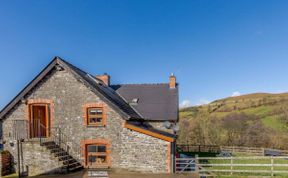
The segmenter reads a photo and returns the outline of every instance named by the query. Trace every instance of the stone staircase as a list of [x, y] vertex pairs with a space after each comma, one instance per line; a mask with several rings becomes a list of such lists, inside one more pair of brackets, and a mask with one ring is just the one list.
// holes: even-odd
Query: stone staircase
[[37, 175], [46, 174], [60, 173], [75, 172], [83, 169], [82, 163], [82, 159], [81, 155], [83, 152], [81, 145], [80, 145], [62, 132], [61, 128], [56, 127], [52, 128], [48, 128], [39, 123], [37, 128], [31, 127], [32, 124], [28, 121], [24, 120], [14, 120], [13, 123], [13, 136], [14, 140], [18, 140], [22, 142], [22, 146], [19, 147], [20, 159], [18, 164], [20, 165], [20, 172], [28, 172], [29, 176], [33, 176]]
[[41, 142], [41, 146], [43, 146], [47, 148], [47, 150], [49, 150], [51, 154], [53, 154], [57, 160], [63, 163], [62, 169], [67, 171], [68, 172], [75, 172], [83, 169], [83, 166], [75, 159], [65, 150], [63, 149], [57, 144], [53, 141], [47, 141], [42, 143]]

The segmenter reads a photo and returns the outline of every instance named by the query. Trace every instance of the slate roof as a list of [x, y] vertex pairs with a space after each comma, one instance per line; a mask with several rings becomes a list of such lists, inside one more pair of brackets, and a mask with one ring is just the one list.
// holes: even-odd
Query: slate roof
[[[170, 89], [168, 84], [159, 84], [151, 85], [153, 84], [133, 85], [113, 85], [109, 87], [103, 84], [101, 80], [96, 79], [93, 75], [91, 75], [76, 67], [64, 60], [58, 57], [56, 57], [21, 91], [0, 113], [0, 120], [18, 103], [27, 95], [29, 91], [33, 89], [37, 84], [40, 81], [53, 69], [58, 66], [62, 67], [69, 70], [80, 80], [86, 85], [102, 99], [123, 116], [127, 120], [131, 119], [142, 120], [159, 120], [163, 121], [167, 120], [171, 120], [175, 121], [178, 120], [178, 88], [174, 89]], [[129, 102], [135, 98], [139, 98], [139, 101], [137, 105], [130, 105]]]
[[105, 85], [104, 85], [102, 81], [97, 79], [92, 75], [87, 73], [80, 69], [67, 62], [62, 59], [60, 60], [65, 63], [67, 65], [75, 72], [87, 82], [88, 82], [88, 84], [92, 86], [93, 90], [94, 89], [103, 96], [108, 102], [112, 103], [128, 116], [128, 120], [130, 118], [139, 119], [141, 118], [134, 109], [130, 107], [128, 103], [127, 103], [111, 88]]
[[178, 135], [174, 134], [160, 130], [156, 129], [153, 127], [151, 125], [140, 122], [127, 121], [128, 124], [144, 129], [149, 131], [163, 135], [171, 138], [175, 139], [178, 137], [176, 136]]
[[[125, 99], [127, 103], [131, 103], [130, 106], [136, 110], [141, 116], [147, 120], [160, 121], [178, 121], [178, 87], [171, 89], [168, 84], [121, 84], [119, 85], [112, 85], [111, 87], [121, 96]], [[138, 103], [133, 103], [132, 100], [134, 99], [138, 100]]]

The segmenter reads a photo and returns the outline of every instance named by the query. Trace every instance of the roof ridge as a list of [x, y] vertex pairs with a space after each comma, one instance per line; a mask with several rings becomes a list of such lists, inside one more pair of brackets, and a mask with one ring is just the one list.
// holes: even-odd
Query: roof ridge
[[127, 84], [123, 83], [125, 84], [113, 84], [110, 86], [124, 85], [169, 85], [169, 83], [137, 83], [133, 84], [129, 83]]

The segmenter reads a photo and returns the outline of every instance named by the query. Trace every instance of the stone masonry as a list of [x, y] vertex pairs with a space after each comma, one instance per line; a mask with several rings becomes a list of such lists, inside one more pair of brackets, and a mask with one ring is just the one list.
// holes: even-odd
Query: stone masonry
[[[51, 100], [53, 104], [50, 109], [54, 111], [51, 115], [52, 121], [51, 120], [52, 127], [60, 127], [62, 132], [66, 134], [71, 140], [71, 145], [78, 147], [83, 140], [96, 139], [104, 139], [109, 142], [111, 151], [110, 155], [112, 168], [121, 168], [136, 171], [162, 173], [167, 173], [170, 169], [169, 165], [170, 147], [170, 143], [144, 134], [129, 130], [123, 127], [125, 122], [119, 114], [107, 105], [107, 125], [104, 127], [90, 127], [83, 124], [84, 120], [83, 115], [83, 105], [91, 103], [105, 103], [93, 92], [87, 87], [69, 71], [56, 71], [56, 70], [33, 90], [25, 99], [30, 100]], [[45, 155], [45, 151], [34, 145], [27, 144], [27, 149], [24, 150], [25, 162], [33, 172], [41, 173], [39, 164], [45, 164], [45, 171], [57, 169], [53, 164], [53, 160], [50, 159], [49, 155]], [[7, 115], [3, 123], [3, 138], [6, 142], [4, 148], [16, 156], [15, 147], [11, 147], [8, 143], [12, 138], [12, 121], [16, 119], [28, 119], [28, 105], [24, 103], [19, 103], [9, 115]], [[39, 156], [39, 159], [34, 159], [37, 154], [46, 156]], [[49, 160], [49, 163], [44, 162]], [[78, 143], [73, 145], [72, 143]]]
[[0, 152], [0, 176], [2, 176], [2, 154]]
[[40, 146], [39, 142], [24, 142], [22, 146], [23, 148], [23, 152], [26, 153], [22, 155], [24, 160], [25, 166], [28, 166], [28, 170], [29, 176], [33, 176], [45, 173], [46, 174], [51, 174], [65, 172], [65, 169], [61, 167], [63, 167], [63, 163], [59, 161], [58, 160], [53, 154], [50, 154], [50, 152], [46, 147]]

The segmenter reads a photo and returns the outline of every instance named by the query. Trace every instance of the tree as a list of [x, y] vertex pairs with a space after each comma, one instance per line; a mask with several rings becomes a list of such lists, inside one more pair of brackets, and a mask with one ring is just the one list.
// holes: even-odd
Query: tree
[[222, 119], [222, 128], [225, 130], [226, 134], [226, 145], [240, 145], [238, 146], [244, 145], [247, 140], [247, 139], [245, 136], [246, 129], [250, 126], [249, 125], [248, 121], [254, 120], [256, 119], [255, 116], [248, 115], [243, 113], [233, 113], [226, 116]]

